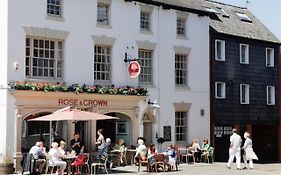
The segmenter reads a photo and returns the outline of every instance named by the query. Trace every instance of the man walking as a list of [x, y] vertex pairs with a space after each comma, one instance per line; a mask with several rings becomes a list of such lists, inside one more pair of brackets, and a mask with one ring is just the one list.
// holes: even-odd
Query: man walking
[[235, 156], [236, 159], [237, 169], [240, 170], [241, 170], [241, 154], [240, 150], [241, 151], [240, 147], [241, 147], [242, 140], [240, 136], [236, 132], [238, 131], [234, 128], [232, 131], [233, 134], [230, 137], [230, 142], [229, 155], [229, 159], [227, 165], [228, 168], [231, 169], [231, 165], [233, 162]]

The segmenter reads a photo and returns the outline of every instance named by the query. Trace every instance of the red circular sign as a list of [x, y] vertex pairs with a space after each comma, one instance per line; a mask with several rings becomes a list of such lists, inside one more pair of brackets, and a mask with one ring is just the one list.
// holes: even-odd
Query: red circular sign
[[140, 64], [136, 61], [131, 61], [129, 65], [128, 66], [128, 72], [131, 77], [131, 78], [135, 78], [138, 77], [139, 73], [140, 74], [141, 69]]

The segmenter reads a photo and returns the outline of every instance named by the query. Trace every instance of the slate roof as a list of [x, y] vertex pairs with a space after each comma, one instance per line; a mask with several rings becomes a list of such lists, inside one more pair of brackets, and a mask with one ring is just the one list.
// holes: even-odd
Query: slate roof
[[[217, 7], [224, 9], [224, 11], [230, 16], [228, 17], [224, 17], [220, 14], [216, 14], [218, 19], [210, 18], [210, 27], [214, 29], [216, 31], [220, 33], [237, 36], [246, 38], [259, 40], [272, 42], [275, 43], [280, 43], [280, 40], [261, 22], [246, 8], [244, 7], [239, 7], [210, 0], [204, 0], [202, 6], [209, 7], [213, 9], [217, 10]], [[239, 17], [236, 13], [237, 12], [243, 13], [245, 14], [250, 18], [252, 22], [249, 22], [241, 21]]]
[[157, 6], [161, 6], [165, 9], [171, 9], [193, 13], [203, 16], [211, 16], [215, 14], [209, 12], [202, 7], [202, 0], [124, 0], [129, 2], [132, 1], [139, 2], [141, 3], [153, 5]]

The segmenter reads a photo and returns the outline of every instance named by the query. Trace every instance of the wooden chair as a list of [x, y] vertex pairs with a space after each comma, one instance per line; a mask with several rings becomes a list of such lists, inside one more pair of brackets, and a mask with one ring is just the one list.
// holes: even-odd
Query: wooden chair
[[154, 157], [155, 160], [154, 167], [156, 174], [158, 171], [158, 166], [161, 165], [162, 165], [163, 170], [165, 173], [166, 167], [166, 163], [164, 154], [155, 154]]
[[145, 166], [145, 164], [147, 168], [146, 171], [149, 172], [150, 170], [150, 166], [148, 158], [147, 160], [147, 155], [142, 161], [141, 157], [139, 157], [138, 167], [138, 171], [140, 171], [140, 167], [143, 166]]

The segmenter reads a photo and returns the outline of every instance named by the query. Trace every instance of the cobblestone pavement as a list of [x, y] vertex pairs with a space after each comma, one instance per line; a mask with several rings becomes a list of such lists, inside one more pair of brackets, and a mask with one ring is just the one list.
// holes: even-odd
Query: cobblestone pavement
[[[199, 163], [195, 164], [180, 164], [179, 167], [179, 171], [167, 172], [162, 172], [157, 174], [166, 174], [171, 175], [169, 174], [182, 175], [281, 175], [281, 164], [254, 164], [255, 168], [252, 170], [237, 170], [235, 164], [232, 165], [232, 169], [229, 170], [226, 166], [226, 163], [216, 163], [210, 164], [202, 163]], [[120, 167], [114, 168], [108, 172], [110, 173], [108, 174], [129, 175], [138, 174], [145, 175], [156, 174], [154, 173], [145, 172], [146, 167], [141, 167], [141, 171], [139, 172], [137, 171], [137, 167], [135, 166], [128, 166], [124, 167]]]

